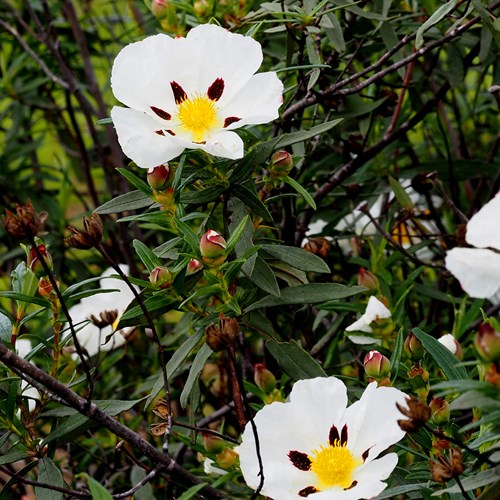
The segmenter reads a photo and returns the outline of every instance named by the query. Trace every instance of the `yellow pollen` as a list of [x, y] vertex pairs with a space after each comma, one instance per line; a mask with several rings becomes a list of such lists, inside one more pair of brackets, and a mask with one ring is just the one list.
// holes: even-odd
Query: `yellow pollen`
[[311, 462], [311, 466], [310, 470], [314, 472], [318, 479], [318, 484], [317, 488], [321, 491], [336, 486], [340, 487], [344, 489], [348, 488], [353, 484], [352, 474], [354, 470], [364, 462], [360, 459], [356, 459], [345, 445], [341, 445], [339, 440], [336, 440], [333, 446], [329, 445], [326, 447], [320, 446], [320, 450], [314, 450], [308, 458]]
[[217, 115], [217, 109], [214, 101], [205, 96], [194, 96], [194, 97], [186, 99], [180, 103], [177, 113], [177, 117], [181, 123], [182, 128], [191, 133], [193, 142], [204, 142], [208, 131], [217, 127], [219, 122]]

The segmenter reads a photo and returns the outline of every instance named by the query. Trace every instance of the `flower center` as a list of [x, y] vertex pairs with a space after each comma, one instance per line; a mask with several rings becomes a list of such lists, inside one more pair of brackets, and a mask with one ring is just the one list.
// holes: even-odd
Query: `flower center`
[[335, 440], [333, 444], [326, 447], [320, 446], [320, 450], [314, 450], [310, 456], [308, 456], [311, 462], [311, 470], [317, 475], [319, 482], [318, 488], [320, 491], [326, 489], [336, 486], [346, 489], [350, 487], [353, 483], [352, 474], [355, 469], [364, 462], [360, 459], [356, 459], [352, 454], [350, 450], [346, 448], [346, 444], [341, 445], [339, 440]]
[[215, 102], [206, 96], [194, 96], [196, 97], [184, 99], [180, 104], [178, 109], [177, 116], [181, 124], [182, 128], [191, 133], [193, 142], [205, 142], [207, 132], [216, 127], [219, 121], [217, 117]]

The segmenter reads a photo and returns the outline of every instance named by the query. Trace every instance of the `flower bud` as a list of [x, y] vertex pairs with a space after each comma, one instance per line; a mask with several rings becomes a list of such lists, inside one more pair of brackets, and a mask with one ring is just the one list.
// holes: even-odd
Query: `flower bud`
[[211, 434], [206, 432], [202, 432], [203, 445], [207, 453], [219, 453], [224, 450], [227, 446], [225, 442], [220, 438]]
[[453, 354], [460, 360], [464, 359], [463, 358], [463, 352], [460, 343], [456, 340], [454, 336], [450, 334], [445, 334], [437, 340], [443, 345]]
[[425, 354], [425, 350], [420, 340], [411, 332], [407, 337], [404, 344], [404, 349], [406, 353], [410, 358], [412, 360], [417, 361], [421, 359]]
[[286, 151], [282, 150], [274, 153], [271, 158], [269, 169], [270, 176], [274, 179], [281, 177], [284, 177], [288, 175], [293, 166], [293, 158], [291, 154]]
[[186, 275], [187, 276], [191, 275], [197, 272], [203, 268], [203, 264], [199, 260], [192, 258], [189, 262], [187, 266]]
[[151, 12], [157, 19], [161, 19], [163, 18], [167, 15], [169, 7], [168, 2], [167, 0], [152, 0], [151, 8]]
[[474, 339], [474, 345], [478, 353], [483, 360], [489, 362], [496, 362], [500, 360], [500, 333], [493, 328], [490, 323], [485, 322], [481, 324], [477, 333]]
[[486, 369], [485, 376], [485, 381], [494, 386], [500, 389], [500, 375], [499, 368], [497, 368], [496, 364], [492, 364]]
[[36, 213], [37, 212], [29, 200], [26, 205], [16, 205], [16, 214], [7, 209], [6, 210], [6, 215], [2, 217], [3, 223], [8, 234], [14, 239], [19, 240], [37, 236], [42, 229], [45, 222], [48, 216], [47, 212]]
[[[52, 284], [47, 276], [42, 276], [39, 280], [38, 291], [39, 295], [44, 298], [48, 299], [54, 291]], [[57, 281], [56, 279], [56, 284], [59, 285]]]
[[359, 268], [357, 279], [358, 277], [358, 285], [363, 286], [371, 290], [378, 290], [380, 285], [377, 277], [371, 272], [362, 267]]
[[432, 416], [431, 417], [432, 421], [437, 425], [441, 425], [449, 421], [450, 416], [450, 412], [449, 403], [443, 398], [438, 397], [434, 397], [429, 404], [431, 411]]
[[367, 353], [364, 359], [364, 366], [365, 372], [370, 381], [381, 381], [386, 378], [390, 376], [391, 365], [389, 359], [376, 350], [372, 350]]
[[200, 243], [200, 250], [203, 262], [209, 266], [215, 267], [220, 265], [225, 261], [226, 241], [218, 232], [209, 229], [202, 237]]
[[158, 289], [164, 289], [170, 286], [172, 282], [172, 275], [168, 268], [161, 266], [156, 266], [151, 272], [149, 276], [149, 280], [152, 286]]
[[264, 364], [259, 363], [254, 366], [254, 378], [255, 384], [267, 394], [270, 394], [276, 387], [276, 380], [273, 374], [266, 368]]
[[415, 393], [422, 399], [426, 399], [429, 392], [429, 386], [428, 382], [429, 378], [429, 374], [427, 370], [421, 366], [417, 361], [411, 368], [408, 373], [409, 381]]
[[43, 262], [45, 262], [46, 267], [51, 271], [53, 270], [53, 263], [52, 258], [50, 254], [47, 250], [45, 244], [39, 244], [36, 248], [32, 246], [28, 252], [27, 261], [26, 263], [28, 268], [38, 277], [45, 276], [47, 273], [44, 266]]
[[147, 181], [150, 187], [157, 191], [163, 191], [167, 189], [172, 183], [174, 174], [173, 169], [168, 166], [168, 164], [160, 165], [156, 167], [148, 169], [147, 174]]

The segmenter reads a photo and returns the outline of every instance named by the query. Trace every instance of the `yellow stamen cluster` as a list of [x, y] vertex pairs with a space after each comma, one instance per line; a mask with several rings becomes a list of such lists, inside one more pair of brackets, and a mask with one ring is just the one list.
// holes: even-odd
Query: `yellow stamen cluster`
[[191, 133], [193, 142], [201, 143], [206, 141], [207, 132], [219, 126], [219, 120], [217, 116], [217, 109], [214, 101], [205, 96], [198, 95], [191, 98], [186, 99], [180, 103], [177, 114], [178, 119], [181, 123], [182, 128]]
[[352, 473], [357, 467], [362, 464], [362, 460], [354, 457], [349, 449], [347, 449], [345, 444], [341, 445], [339, 440], [336, 440], [333, 445], [329, 445], [326, 447], [320, 446], [320, 450], [314, 450], [308, 458], [311, 462], [311, 470], [317, 475], [319, 484], [317, 486], [320, 491], [336, 486], [343, 488], [348, 488], [353, 484]]

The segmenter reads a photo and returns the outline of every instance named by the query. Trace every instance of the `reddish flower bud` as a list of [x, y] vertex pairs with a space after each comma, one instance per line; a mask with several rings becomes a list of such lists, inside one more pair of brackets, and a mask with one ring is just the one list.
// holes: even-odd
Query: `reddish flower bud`
[[377, 277], [371, 272], [360, 266], [358, 273], [358, 285], [363, 286], [371, 290], [378, 290], [380, 285]]
[[197, 272], [203, 268], [203, 264], [199, 260], [192, 258], [189, 262], [187, 267], [186, 274], [188, 276], [193, 274]]
[[443, 398], [438, 397], [434, 397], [429, 404], [430, 409], [432, 414], [431, 418], [436, 425], [440, 425], [445, 423], [449, 421], [450, 416], [450, 412], [449, 403]]
[[407, 337], [404, 344], [404, 350], [412, 360], [417, 361], [421, 359], [425, 355], [425, 350], [420, 340], [411, 332]]
[[483, 360], [489, 362], [496, 362], [500, 360], [500, 333], [493, 328], [490, 323], [485, 322], [481, 324], [477, 333], [474, 339], [474, 344], [478, 353]]
[[2, 217], [3, 223], [8, 234], [13, 238], [17, 240], [20, 240], [37, 236], [42, 229], [48, 215], [46, 211], [38, 214], [29, 200], [25, 206], [17, 204], [16, 207], [16, 214], [15, 214], [6, 208], [6, 215]]
[[429, 391], [429, 386], [428, 382], [429, 378], [429, 372], [424, 368], [417, 362], [411, 368], [408, 373], [409, 381], [415, 393], [422, 399], [426, 399]]
[[161, 266], [159, 266], [154, 268], [151, 272], [149, 276], [149, 280], [153, 287], [160, 289], [164, 289], [170, 286], [172, 282], [172, 275], [168, 268]]
[[286, 151], [282, 150], [276, 152], [272, 155], [269, 167], [269, 171], [272, 178], [284, 177], [288, 175], [293, 166], [293, 158], [291, 154]]
[[47, 250], [45, 244], [39, 244], [36, 248], [32, 246], [28, 252], [27, 261], [26, 263], [28, 268], [38, 277], [44, 276], [47, 274], [44, 266], [42, 262], [42, 258], [45, 263], [46, 267], [51, 271], [53, 270], [53, 263], [52, 258], [50, 254]]
[[202, 237], [200, 243], [200, 251], [203, 258], [203, 262], [208, 265], [214, 267], [222, 264], [225, 260], [226, 240], [217, 232], [213, 230], [208, 230]]
[[167, 0], [152, 0], [151, 9], [152, 14], [156, 17], [156, 18], [161, 19], [167, 15], [169, 7], [168, 2]]
[[264, 364], [259, 363], [254, 366], [254, 380], [257, 386], [261, 389], [267, 394], [270, 394], [276, 387], [276, 380], [273, 374], [266, 368]]
[[150, 187], [157, 191], [163, 191], [167, 189], [171, 184], [173, 180], [174, 174], [174, 170], [167, 165], [160, 165], [156, 167], [148, 169], [147, 174], [147, 181]]
[[[47, 276], [42, 276], [39, 281], [38, 290], [39, 295], [44, 298], [49, 298], [54, 291], [52, 284]], [[56, 283], [58, 286], [58, 283], [56, 279]]]
[[389, 376], [390, 374], [391, 367], [389, 359], [376, 350], [373, 350], [366, 354], [364, 361], [364, 366], [365, 372], [371, 382], [373, 380], [379, 381]]

